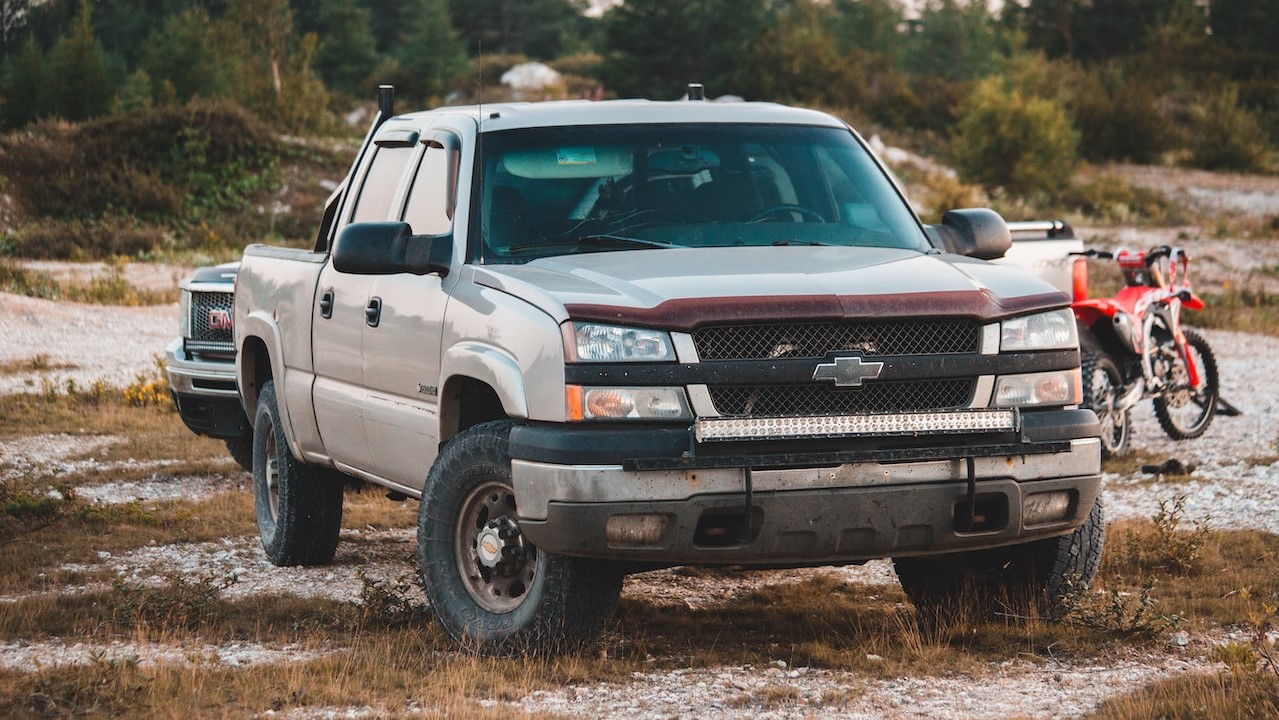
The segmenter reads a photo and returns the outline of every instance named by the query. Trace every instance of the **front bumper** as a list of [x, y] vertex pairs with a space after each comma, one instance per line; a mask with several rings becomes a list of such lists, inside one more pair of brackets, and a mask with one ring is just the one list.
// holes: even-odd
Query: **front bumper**
[[[655, 458], [655, 451], [678, 441], [678, 431], [632, 432], [631, 448], [614, 432], [606, 442], [582, 443], [581, 429], [562, 429], [568, 436], [557, 449], [554, 437], [566, 437], [549, 428], [518, 428], [512, 435], [512, 471], [522, 530], [534, 544], [550, 553], [658, 564], [723, 564], [785, 566], [854, 562], [883, 557], [935, 553], [1009, 545], [1068, 533], [1086, 519], [1100, 491], [1100, 445], [1095, 436], [1095, 418], [1090, 411], [1064, 411], [1042, 415], [1035, 437], [1003, 438], [998, 442], [894, 448], [815, 449], [792, 453], [709, 455], [688, 452], [682, 457]], [[619, 516], [659, 517], [660, 532], [639, 542], [608, 533], [610, 519]], [[1027, 497], [1041, 493], [1064, 493], [1069, 499], [1065, 511], [1048, 521], [1028, 522], [1024, 511]], [[980, 522], [970, 527], [967, 512], [970, 491]], [[970, 458], [974, 483], [968, 485]]]
[[177, 338], [166, 347], [165, 370], [170, 389], [182, 420], [192, 432], [217, 438], [236, 438], [246, 436], [251, 429], [244, 415], [236, 383], [235, 364], [233, 359], [221, 360], [195, 357], [184, 351], [182, 338]]

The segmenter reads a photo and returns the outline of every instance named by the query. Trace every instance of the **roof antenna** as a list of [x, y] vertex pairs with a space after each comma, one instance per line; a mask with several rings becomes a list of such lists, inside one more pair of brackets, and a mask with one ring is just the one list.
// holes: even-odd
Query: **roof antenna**
[[701, 83], [689, 83], [688, 88], [688, 101], [705, 101], [705, 86]]

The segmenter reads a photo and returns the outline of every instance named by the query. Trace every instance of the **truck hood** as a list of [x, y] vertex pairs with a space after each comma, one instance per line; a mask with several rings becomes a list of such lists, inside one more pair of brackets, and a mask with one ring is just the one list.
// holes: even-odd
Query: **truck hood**
[[846, 317], [961, 316], [988, 320], [1069, 305], [1069, 297], [1024, 271], [954, 255], [931, 255], [896, 248], [804, 247], [689, 248], [590, 253], [539, 259], [523, 265], [476, 266], [476, 283], [525, 299], [560, 321], [576, 319], [686, 330], [703, 325], [783, 319], [833, 319]]

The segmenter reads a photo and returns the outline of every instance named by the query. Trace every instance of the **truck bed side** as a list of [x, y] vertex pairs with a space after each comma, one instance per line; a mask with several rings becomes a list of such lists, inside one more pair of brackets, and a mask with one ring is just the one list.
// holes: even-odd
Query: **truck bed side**
[[259, 388], [267, 379], [274, 379], [281, 401], [284, 429], [296, 456], [303, 457], [308, 454], [323, 451], [312, 407], [311, 389], [313, 381], [312, 324], [318, 278], [327, 257], [326, 253], [254, 244], [246, 248], [237, 281], [235, 301], [235, 334], [241, 394], [247, 416], [252, 420], [255, 416]]

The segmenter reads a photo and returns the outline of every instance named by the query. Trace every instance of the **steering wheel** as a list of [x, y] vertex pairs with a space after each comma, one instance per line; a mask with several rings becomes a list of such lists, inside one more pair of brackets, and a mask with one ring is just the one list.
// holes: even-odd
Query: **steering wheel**
[[748, 222], [753, 223], [762, 221], [770, 217], [780, 215], [783, 213], [796, 213], [804, 218], [811, 219], [817, 222], [825, 222], [824, 217], [820, 213], [813, 209], [805, 206], [794, 204], [780, 204], [765, 209], [754, 215]]

